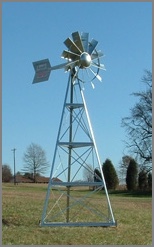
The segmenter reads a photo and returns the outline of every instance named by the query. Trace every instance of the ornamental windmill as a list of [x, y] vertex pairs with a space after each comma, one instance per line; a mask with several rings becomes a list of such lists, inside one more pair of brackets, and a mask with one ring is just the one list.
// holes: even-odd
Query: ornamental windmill
[[[51, 70], [64, 69], [65, 72], [69, 72], [68, 80], [57, 137], [50, 175], [40, 226], [49, 226], [53, 227], [64, 226], [116, 226], [116, 225], [105, 181], [93, 131], [84, 95], [84, 91], [83, 87], [87, 82], [91, 84], [94, 89], [94, 79], [101, 81], [103, 80], [99, 74], [100, 69], [105, 70], [104, 65], [100, 63], [100, 59], [104, 54], [95, 48], [99, 42], [93, 39], [89, 42], [89, 33], [81, 32], [73, 32], [72, 38], [67, 38], [64, 42], [67, 49], [62, 52], [62, 56], [67, 62], [52, 67], [48, 59], [41, 60], [33, 63], [35, 71], [33, 83], [36, 83], [48, 80]], [[85, 170], [89, 178], [85, 181], [81, 178]]]

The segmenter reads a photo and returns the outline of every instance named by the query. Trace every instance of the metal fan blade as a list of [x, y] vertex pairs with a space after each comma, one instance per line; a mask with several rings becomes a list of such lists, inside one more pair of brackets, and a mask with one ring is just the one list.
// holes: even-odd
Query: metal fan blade
[[78, 59], [79, 59], [79, 55], [74, 53], [73, 52], [64, 50], [61, 56], [66, 59], [69, 59], [70, 61], [70, 59], [74, 61]]
[[72, 69], [79, 64], [79, 60], [75, 60], [77, 61], [69, 62], [65, 65], [65, 71], [68, 71]]
[[83, 46], [79, 32], [74, 32], [73, 34], [72, 32], [72, 37], [74, 42], [80, 50], [82, 52], [84, 52], [84, 50]]
[[102, 82], [102, 78], [90, 68], [89, 67], [90, 70], [100, 82]]
[[88, 41], [89, 33], [82, 32], [81, 35], [81, 39], [84, 50], [84, 52], [88, 52]]
[[92, 87], [94, 90], [95, 87], [92, 81], [91, 82]]
[[98, 64], [93, 61], [92, 61], [91, 65], [100, 69], [106, 70], [104, 64]]
[[69, 38], [67, 38], [64, 42], [64, 43], [68, 49], [72, 52], [80, 55], [81, 53], [81, 52], [74, 42]]
[[100, 51], [95, 52], [97, 53], [92, 53], [91, 56], [92, 61], [93, 60], [103, 56], [104, 54]]
[[88, 53], [91, 55], [98, 43], [98, 41], [97, 41], [93, 39], [92, 39], [90, 43], [89, 44], [89, 49]]

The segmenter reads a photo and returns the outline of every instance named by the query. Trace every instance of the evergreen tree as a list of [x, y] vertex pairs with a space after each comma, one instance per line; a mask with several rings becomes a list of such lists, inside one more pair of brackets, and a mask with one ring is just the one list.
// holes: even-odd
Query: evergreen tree
[[148, 177], [148, 188], [151, 189], [152, 189], [152, 174], [153, 173], [149, 172]]
[[94, 180], [95, 182], [99, 182], [103, 180], [102, 179], [101, 172], [96, 168], [95, 167], [94, 174]]
[[148, 185], [148, 181], [147, 172], [145, 170], [141, 170], [138, 177], [138, 184], [140, 189], [143, 190], [147, 189]]
[[105, 159], [107, 160], [104, 162], [102, 167], [105, 180], [107, 188], [108, 189], [116, 189], [117, 185], [118, 187], [119, 181], [119, 180], [115, 169], [112, 163], [109, 159]]
[[127, 169], [126, 180], [127, 189], [130, 190], [135, 190], [137, 186], [137, 176], [138, 172], [137, 165], [136, 161], [133, 159], [131, 159], [129, 165]]

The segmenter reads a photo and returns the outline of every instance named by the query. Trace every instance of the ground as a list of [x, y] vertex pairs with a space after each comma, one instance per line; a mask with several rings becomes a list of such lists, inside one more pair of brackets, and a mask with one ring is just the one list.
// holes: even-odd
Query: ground
[[[16, 185], [6, 183], [2, 185], [2, 220], [3, 224], [2, 231], [2, 244], [5, 245], [152, 245], [152, 200], [151, 196], [147, 196], [140, 194], [130, 194], [125, 192], [121, 193], [109, 193], [110, 198], [115, 218], [118, 224], [117, 227], [59, 227], [40, 227], [39, 222], [42, 212], [47, 188], [47, 184], [20, 184]], [[100, 201], [102, 198], [100, 195]]]

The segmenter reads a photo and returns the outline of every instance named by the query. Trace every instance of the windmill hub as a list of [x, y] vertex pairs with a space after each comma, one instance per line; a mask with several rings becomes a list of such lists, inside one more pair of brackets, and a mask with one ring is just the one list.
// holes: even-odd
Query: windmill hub
[[91, 62], [91, 57], [87, 52], [83, 52], [80, 56], [80, 62], [81, 68], [88, 67], [90, 66]]

